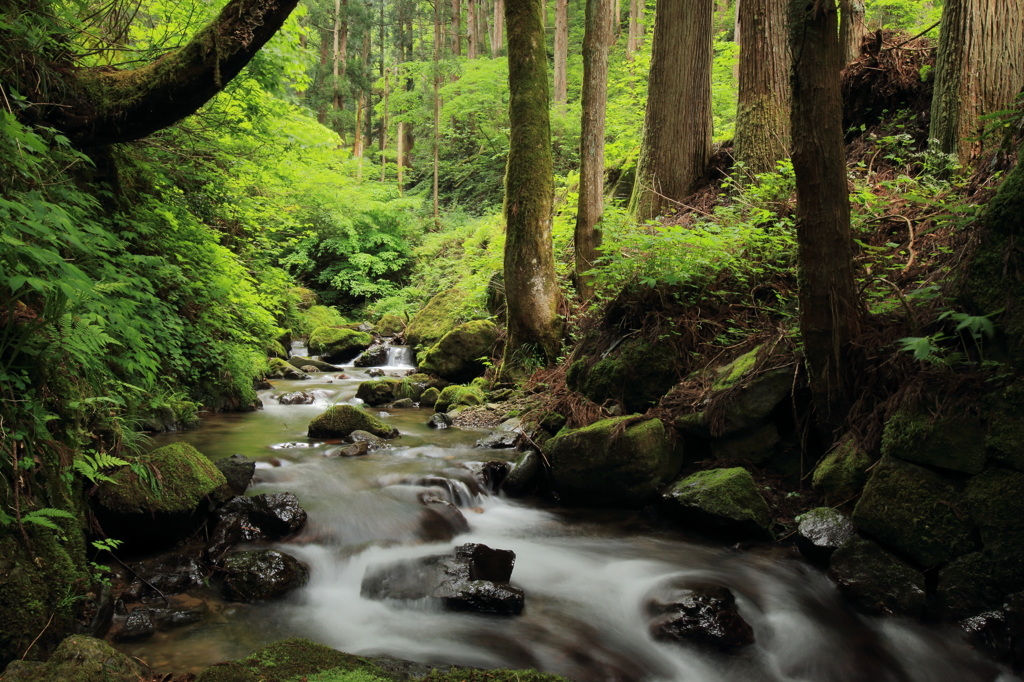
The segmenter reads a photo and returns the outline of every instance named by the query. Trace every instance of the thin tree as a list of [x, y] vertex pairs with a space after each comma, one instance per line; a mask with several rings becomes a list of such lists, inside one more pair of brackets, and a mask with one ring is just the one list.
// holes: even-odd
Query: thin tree
[[332, 34], [332, 104], [337, 122], [335, 127], [344, 145], [344, 130], [340, 121], [340, 115], [344, 107], [344, 100], [341, 85], [344, 80], [347, 58], [348, 23], [347, 18], [347, 10], [348, 0], [335, 0], [333, 29]]
[[[433, 59], [433, 215], [435, 222], [439, 221], [439, 176], [440, 112], [440, 84], [441, 80], [440, 63], [440, 13], [439, 8], [441, 0], [434, 0], [434, 36]], [[470, 7], [472, 7], [472, 0], [470, 0]]]
[[639, 50], [641, 38], [644, 29], [643, 24], [643, 18], [646, 0], [629, 0], [629, 21], [627, 37], [627, 47], [626, 52], [627, 60], [632, 61], [637, 50]]
[[615, 18], [616, 0], [587, 0], [585, 11], [585, 29], [583, 45], [583, 69], [580, 184], [577, 217], [574, 234], [576, 284], [580, 298], [586, 300], [592, 297], [594, 290], [592, 279], [583, 274], [594, 267], [601, 241], [600, 225], [604, 205], [604, 147], [609, 49], [614, 37], [612, 24]]
[[542, 20], [542, 0], [505, 0], [510, 102], [509, 107], [510, 132], [503, 213], [507, 224], [504, 251], [504, 275], [508, 316], [508, 335], [503, 366], [509, 368], [514, 364], [513, 358], [535, 353], [549, 363], [554, 361], [560, 348], [561, 326], [558, 315], [559, 288], [555, 272], [551, 228], [554, 185], [550, 127], [546, 45]]
[[937, 141], [938, 149], [945, 153], [956, 154], [964, 165], [968, 163], [980, 152], [981, 116], [1007, 108], [1024, 86], [1024, 0], [947, 0], [944, 6], [932, 104], [930, 137]]
[[467, 55], [468, 59], [477, 59], [479, 50], [477, 27], [477, 12], [476, 7], [478, 0], [467, 0]]
[[503, 45], [504, 23], [504, 0], [494, 0], [493, 5], [493, 20], [491, 44], [491, 54], [492, 58], [498, 58]]
[[790, 141], [790, 101], [788, 28], [786, 22], [788, 0], [743, 0], [740, 4], [740, 21], [743, 26], [739, 62], [739, 95], [735, 130], [734, 155], [750, 175], [773, 171], [777, 162], [788, 156]]
[[712, 148], [712, 124], [711, 95], [713, 0], [660, 0], [656, 13], [644, 129], [637, 165], [636, 180], [630, 202], [630, 212], [642, 220], [652, 219], [674, 203], [687, 197], [706, 171]]
[[387, 131], [389, 111], [389, 82], [390, 70], [385, 68], [384, 77], [384, 84], [383, 99], [384, 109], [380, 124], [381, 128], [381, 183], [385, 182], [386, 178], [386, 153]]
[[840, 0], [840, 41], [843, 52], [843, 63], [848, 64], [858, 59], [860, 55], [861, 45], [866, 34], [866, 26], [865, 21], [866, 9], [864, 0]]
[[849, 371], [851, 342], [859, 330], [859, 299], [853, 276], [853, 260], [846, 162], [842, 125], [842, 103], [840, 87], [842, 52], [839, 40], [835, 0], [791, 0], [791, 10], [793, 167], [796, 175], [800, 326], [809, 383], [819, 423], [829, 430], [845, 419], [850, 399]]
[[567, 68], [568, 46], [568, 0], [556, 0], [555, 32], [554, 39], [554, 102], [556, 109], [564, 114], [567, 100]]
[[488, 51], [488, 43], [490, 39], [490, 31], [488, 21], [488, 17], [491, 11], [487, 0], [480, 0], [478, 3], [478, 18], [477, 22], [478, 40], [478, 54], [481, 56]]
[[453, 56], [460, 57], [462, 53], [462, 43], [460, 31], [461, 15], [461, 4], [460, 0], [451, 0], [451, 44]]

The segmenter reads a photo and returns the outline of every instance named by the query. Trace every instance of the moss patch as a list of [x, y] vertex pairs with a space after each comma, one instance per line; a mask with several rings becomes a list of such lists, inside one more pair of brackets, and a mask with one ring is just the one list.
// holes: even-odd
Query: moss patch
[[848, 438], [842, 442], [822, 459], [815, 467], [812, 481], [813, 487], [823, 493], [827, 500], [839, 502], [847, 499], [861, 489], [867, 479], [867, 470], [872, 462], [871, 457]]
[[348, 404], [333, 405], [311, 421], [308, 428], [308, 436], [314, 438], [343, 438], [358, 430], [366, 431], [381, 438], [392, 438], [398, 435], [397, 429], [362, 410]]
[[723, 531], [730, 534], [766, 535], [770, 521], [769, 508], [750, 473], [741, 467], [715, 469], [698, 472], [687, 477], [675, 484], [663, 497], [663, 508], [688, 527], [704, 532]]
[[1000, 468], [992, 468], [968, 481], [965, 493], [968, 509], [979, 530], [984, 547], [984, 553], [992, 562], [996, 579], [1007, 593], [1024, 589], [1024, 473]]
[[1019, 471], [1024, 471], [1024, 380], [1018, 380], [990, 401], [989, 422], [989, 431], [986, 437], [985, 443], [989, 457]]
[[622, 401], [628, 412], [641, 412], [653, 405], [677, 383], [676, 352], [669, 343], [652, 343], [640, 338], [625, 341], [609, 355], [588, 367], [588, 361], [582, 360], [573, 363], [566, 375], [567, 386], [599, 404], [610, 399]]
[[385, 336], [401, 334], [405, 328], [405, 322], [398, 316], [391, 314], [386, 314], [374, 326], [374, 330], [377, 334]]
[[101, 505], [110, 510], [123, 513], [162, 512], [171, 513], [192, 512], [205, 497], [218, 491], [227, 484], [224, 476], [207, 457], [187, 443], [172, 443], [137, 458], [137, 463], [151, 472], [150, 476], [160, 479], [156, 491], [150, 482], [143, 479], [129, 467], [124, 467], [112, 475], [113, 482], [103, 482], [99, 484], [98, 499]]
[[441, 340], [422, 355], [419, 362], [419, 371], [437, 375], [449, 381], [464, 382], [479, 376], [486, 369], [485, 360], [490, 356], [497, 338], [497, 328], [494, 323], [487, 320], [476, 320], [461, 325], [445, 335]]
[[372, 344], [374, 338], [369, 333], [347, 328], [325, 327], [319, 327], [312, 332], [309, 338], [308, 345], [311, 353], [319, 355], [326, 361], [332, 363], [343, 362], [352, 359]]
[[908, 410], [900, 410], [887, 421], [882, 440], [882, 453], [906, 461], [972, 474], [981, 472], [986, 460], [983, 430], [976, 420], [961, 416], [943, 418], [933, 423], [929, 416], [919, 412]]
[[649, 500], [678, 473], [682, 461], [681, 454], [674, 452], [662, 421], [655, 419], [634, 423], [613, 439], [612, 435], [621, 422], [630, 416], [600, 421], [580, 429], [563, 431], [546, 443], [544, 448], [551, 465], [551, 484], [564, 502], [575, 505], [601, 507], [637, 507]]
[[[325, 682], [329, 680], [388, 680], [393, 678], [367, 659], [341, 652], [305, 639], [293, 638], [268, 645], [257, 650], [244, 659], [217, 664], [205, 670], [196, 678], [196, 682], [308, 682], [313, 679]], [[355, 676], [354, 673], [362, 673], [364, 677]]]
[[446, 412], [457, 406], [474, 406], [484, 404], [485, 398], [483, 392], [478, 388], [470, 386], [462, 386], [455, 385], [445, 387], [439, 394], [435, 402], [434, 409], [438, 412]]
[[435, 407], [437, 401], [441, 393], [436, 387], [427, 388], [420, 397], [420, 402], [423, 407]]
[[875, 468], [853, 513], [853, 520], [858, 528], [913, 559], [927, 569], [974, 550], [973, 526], [963, 494], [935, 472], [886, 456]]
[[417, 348], [433, 346], [446, 334], [455, 328], [462, 321], [461, 317], [467, 300], [467, 294], [459, 288], [453, 288], [440, 293], [432, 298], [423, 309], [416, 314], [409, 323], [405, 330], [405, 339], [408, 344]]
[[744, 376], [755, 366], [757, 359], [757, 353], [761, 347], [757, 347], [747, 353], [745, 353], [729, 364], [717, 369], [711, 388], [715, 391], [727, 390], [737, 385]]
[[533, 670], [475, 670], [463, 668], [454, 668], [447, 671], [435, 670], [422, 679], [422, 682], [570, 682], [565, 678], [555, 675], [543, 673]]
[[101, 640], [81, 635], [74, 635], [63, 640], [46, 663], [32, 668], [22, 668], [12, 680], [19, 682], [50, 682], [57, 679], [66, 682], [137, 682], [146, 677], [142, 667], [126, 655], [113, 649], [109, 644]]

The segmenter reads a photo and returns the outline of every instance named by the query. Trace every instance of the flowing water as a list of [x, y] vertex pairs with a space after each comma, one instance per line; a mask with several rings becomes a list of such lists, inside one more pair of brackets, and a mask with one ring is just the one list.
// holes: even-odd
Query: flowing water
[[[585, 682], [626, 681], [748, 682], [795, 680], [814, 682], [969, 682], [1018, 680], [972, 653], [953, 631], [896, 619], [867, 619], [849, 613], [826, 578], [787, 551], [768, 545], [739, 549], [710, 544], [684, 535], [650, 528], [637, 516], [628, 512], [559, 509], [537, 500], [513, 500], [484, 494], [473, 485], [466, 465], [491, 460], [511, 460], [513, 452], [473, 447], [486, 430], [427, 428], [428, 409], [393, 409], [388, 420], [402, 432], [391, 448], [359, 458], [325, 457], [336, 444], [306, 438], [308, 422], [333, 402], [353, 402], [357, 384], [367, 378], [365, 369], [344, 368], [347, 379], [322, 373], [307, 381], [279, 381], [261, 394], [266, 408], [255, 413], [212, 415], [199, 430], [162, 435], [157, 445], [184, 439], [215, 460], [238, 452], [259, 461], [252, 493], [292, 491], [310, 515], [300, 537], [279, 546], [310, 564], [311, 581], [281, 602], [252, 605], [215, 603], [203, 622], [121, 648], [163, 671], [197, 671], [217, 661], [241, 657], [260, 645], [289, 636], [304, 636], [347, 652], [483, 667], [534, 667]], [[360, 583], [368, 565], [446, 552], [464, 542], [478, 542], [517, 553], [512, 582], [526, 592], [526, 605], [521, 617], [504, 617], [440, 611], [428, 604], [373, 601], [360, 597]], [[736, 595], [741, 615], [752, 625], [757, 643], [734, 655], [655, 641], [649, 634], [643, 606], [661, 585], [678, 578], [694, 578], [729, 586]], [[442, 543], [427, 524], [416, 493], [439, 482], [469, 520], [470, 531]], [[313, 391], [317, 401], [310, 405], [280, 405], [274, 397], [295, 390]], [[410, 368], [412, 356], [398, 346], [390, 351], [388, 373]]]

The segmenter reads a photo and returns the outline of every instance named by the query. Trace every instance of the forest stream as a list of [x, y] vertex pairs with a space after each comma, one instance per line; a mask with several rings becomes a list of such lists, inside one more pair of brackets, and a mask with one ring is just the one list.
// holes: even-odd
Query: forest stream
[[[759, 681], [763, 680], [963, 682], [1018, 679], [980, 659], [954, 632], [905, 620], [863, 618], [847, 609], [826, 577], [785, 549], [764, 543], [731, 547], [652, 527], [636, 512], [565, 510], [538, 499], [517, 500], [491, 495], [471, 485], [470, 469], [482, 462], [513, 459], [515, 452], [474, 447], [488, 429], [428, 428], [429, 409], [391, 409], [388, 421], [402, 432], [389, 448], [361, 457], [324, 456], [338, 445], [306, 438], [307, 423], [334, 402], [361, 402], [353, 396], [369, 368], [344, 367], [338, 373], [316, 374], [308, 381], [279, 381], [260, 395], [265, 408], [257, 412], [210, 415], [199, 429], [160, 435], [156, 445], [185, 440], [215, 460], [238, 452], [259, 462], [250, 493], [293, 492], [310, 515], [304, 530], [281, 547], [310, 565], [310, 581], [283, 601], [246, 605], [210, 599], [211, 610], [202, 622], [119, 648], [161, 671], [196, 672], [215, 662], [245, 656], [256, 647], [284, 637], [303, 636], [347, 652], [480, 667], [538, 668], [583, 682], [613, 680]], [[360, 596], [360, 584], [368, 566], [445, 552], [468, 541], [516, 552], [512, 583], [525, 591], [525, 608], [519, 617], [444, 612], [426, 603], [374, 601]], [[683, 578], [727, 586], [735, 593], [740, 614], [753, 627], [755, 644], [729, 654], [653, 639], [644, 605], [666, 585]], [[431, 533], [416, 495], [426, 487], [439, 488], [464, 513], [471, 529], [448, 542], [424, 541]], [[281, 406], [275, 397], [299, 389], [316, 394], [315, 404]], [[392, 348], [387, 373], [406, 373], [402, 349]]]

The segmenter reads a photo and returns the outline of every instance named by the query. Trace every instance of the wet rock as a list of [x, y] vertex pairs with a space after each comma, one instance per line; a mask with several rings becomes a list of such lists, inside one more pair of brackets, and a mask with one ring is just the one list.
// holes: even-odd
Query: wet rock
[[419, 496], [420, 503], [435, 515], [437, 519], [425, 519], [423, 524], [425, 540], [430, 541], [435, 539], [443, 541], [448, 541], [456, 535], [468, 532], [470, 530], [468, 522], [460, 509], [451, 502], [441, 496], [426, 491]]
[[382, 366], [387, 364], [388, 349], [387, 345], [378, 343], [372, 345], [359, 356], [353, 363], [355, 367], [369, 367]]
[[322, 361], [307, 357], [298, 356], [294, 356], [289, 360], [289, 364], [300, 369], [304, 367], [311, 366], [315, 368], [314, 371], [325, 372], [331, 372], [337, 369], [334, 365]]
[[529, 494], [534, 491], [539, 481], [543, 468], [543, 462], [539, 453], [534, 450], [527, 450], [520, 455], [501, 484], [501, 491], [511, 497], [521, 497]]
[[508, 431], [498, 430], [476, 441], [476, 447], [481, 448], [500, 449], [511, 448], [515, 447], [519, 439], [520, 434], [513, 431]]
[[1000, 588], [995, 576], [995, 566], [993, 560], [980, 551], [956, 558], [939, 571], [934, 592], [930, 600], [929, 609], [936, 616], [949, 619], [962, 619], [979, 612], [998, 608], [1003, 602], [1003, 592]]
[[310, 422], [308, 433], [309, 437], [316, 438], [344, 438], [357, 430], [366, 431], [382, 438], [392, 438], [398, 436], [398, 430], [362, 410], [348, 404], [332, 405], [323, 413]]
[[508, 584], [514, 566], [515, 554], [507, 550], [495, 550], [483, 545], [472, 543], [457, 547], [454, 554], [435, 555], [384, 565], [368, 566], [361, 585], [361, 596], [373, 599], [393, 599], [414, 600], [428, 598], [440, 601], [447, 609], [499, 614], [518, 614], [522, 611], [524, 598], [522, 591]]
[[165, 631], [201, 621], [209, 611], [209, 607], [204, 601], [192, 598], [193, 603], [189, 605], [176, 605], [164, 608], [150, 608], [150, 616], [156, 631]]
[[446, 334], [432, 347], [419, 357], [419, 371], [436, 375], [453, 382], [466, 382], [481, 375], [486, 368], [482, 359], [490, 356], [498, 334], [496, 324], [487, 320], [476, 320], [460, 325]]
[[228, 486], [235, 495], [244, 495], [251, 481], [255, 471], [255, 461], [237, 453], [228, 457], [217, 460], [213, 463], [225, 477]]
[[716, 469], [698, 472], [678, 482], [662, 497], [659, 507], [665, 515], [686, 528], [709, 534], [724, 534], [731, 537], [768, 537], [768, 528], [770, 521], [768, 506], [749, 472], [741, 467], [727, 469]]
[[894, 457], [904, 461], [947, 469], [968, 474], [976, 474], [982, 471], [986, 460], [984, 432], [977, 419], [960, 416], [946, 416], [938, 420], [923, 412], [906, 409], [901, 409], [887, 421], [884, 429], [881, 448], [883, 456]]
[[855, 529], [850, 519], [840, 512], [830, 507], [820, 507], [805, 513], [799, 524], [795, 541], [801, 553], [811, 561], [826, 566], [833, 553], [855, 534]]
[[224, 561], [224, 595], [227, 600], [251, 602], [280, 597], [290, 590], [304, 585], [308, 579], [308, 567], [290, 555], [280, 551], [268, 549], [238, 552], [228, 555]]
[[312, 393], [303, 391], [285, 393], [277, 398], [278, 403], [284, 405], [288, 405], [311, 404], [315, 402], [315, 397]]
[[353, 359], [372, 344], [374, 338], [368, 333], [347, 328], [319, 327], [310, 334], [308, 345], [311, 352], [320, 356], [325, 361], [331, 363], [342, 363]]
[[1024, 589], [1024, 517], [1024, 473], [1000, 467], [993, 467], [969, 480], [965, 489], [966, 507], [978, 528], [986, 557], [992, 558], [994, 575], [998, 584], [1007, 593]]
[[346, 457], [354, 457], [367, 455], [370, 451], [370, 444], [365, 441], [360, 441], [350, 445], [340, 448], [329, 453], [329, 456]]
[[115, 622], [112, 634], [113, 639], [120, 642], [145, 640], [155, 633], [155, 627], [152, 620], [150, 610], [146, 608], [134, 608], [121, 623], [115, 615]]
[[402, 398], [404, 399], [397, 400], [390, 404], [388, 408], [395, 408], [406, 409], [415, 407], [413, 400], [409, 398]]
[[925, 580], [916, 570], [885, 551], [874, 542], [853, 536], [834, 552], [829, 566], [828, 575], [836, 584], [840, 594], [860, 610], [872, 615], [914, 616], [920, 614], [925, 605]]
[[389, 448], [388, 443], [382, 438], [369, 432], [361, 430], [357, 430], [348, 435], [348, 439], [356, 444], [361, 443], [366, 443], [370, 451], [375, 451]]
[[367, 376], [372, 378], [379, 377], [383, 377], [385, 374], [384, 370], [379, 368], [374, 368], [367, 371]]
[[420, 402], [421, 406], [430, 408], [434, 407], [440, 394], [440, 390], [434, 387], [430, 387], [424, 391], [420, 398]]
[[1011, 632], [1006, 613], [1000, 609], [981, 613], [961, 620], [959, 624], [963, 631], [965, 640], [973, 647], [999, 661], [1010, 662], [1013, 656], [1014, 639], [1021, 634]]
[[651, 621], [649, 626], [652, 636], [662, 641], [691, 642], [724, 650], [745, 646], [754, 642], [753, 628], [739, 615], [734, 596], [728, 588], [717, 586], [695, 586], [688, 588], [679, 588], [668, 603], [656, 599], [647, 603], [647, 614]]
[[551, 467], [551, 482], [554, 490], [563, 502], [570, 505], [604, 507], [639, 507], [656, 495], [659, 488], [669, 482], [678, 472], [682, 462], [682, 456], [672, 448], [662, 421], [654, 419], [633, 423], [617, 434], [616, 429], [626, 417], [601, 421], [580, 429], [564, 431], [546, 443], [545, 452]]
[[508, 462], [491, 460], [482, 464], [478, 471], [481, 480], [484, 487], [491, 492], [497, 492], [507, 477], [512, 468], [512, 464]]
[[447, 428], [453, 425], [453, 419], [443, 412], [439, 412], [432, 415], [425, 424], [432, 428], [442, 429]]
[[385, 411], [382, 411], [378, 412], [377, 417], [382, 419], [389, 418], [393, 415]]
[[853, 511], [852, 520], [859, 529], [911, 558], [926, 568], [932, 568], [956, 557], [974, 551], [973, 527], [964, 495], [946, 480], [931, 470], [890, 457], [884, 457], [875, 467], [859, 501]]
[[317, 373], [319, 370], [315, 366], [309, 365], [305, 365], [299, 368], [303, 371], [308, 374]]
[[10, 664], [2, 675], [3, 679], [12, 682], [48, 682], [52, 681], [95, 682], [137, 682], [148, 677], [148, 671], [127, 655], [116, 650], [105, 641], [84, 635], [73, 635], [64, 639], [45, 663], [18, 661], [20, 665]]
[[129, 603], [141, 601], [162, 601], [163, 596], [176, 595], [203, 584], [209, 572], [196, 551], [187, 553], [176, 550], [164, 554], [148, 561], [131, 565], [131, 571], [136, 577], [125, 591], [120, 595], [120, 599]]
[[279, 540], [295, 532], [305, 524], [308, 515], [291, 492], [233, 498], [218, 510], [215, 515], [216, 522], [206, 549], [207, 558], [214, 563], [218, 562], [231, 547], [241, 542], [251, 542], [259, 540]]
[[269, 369], [266, 376], [268, 379], [289, 380], [304, 380], [310, 378], [307, 374], [283, 360], [276, 358], [269, 359]]

